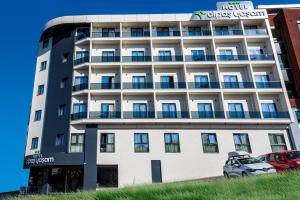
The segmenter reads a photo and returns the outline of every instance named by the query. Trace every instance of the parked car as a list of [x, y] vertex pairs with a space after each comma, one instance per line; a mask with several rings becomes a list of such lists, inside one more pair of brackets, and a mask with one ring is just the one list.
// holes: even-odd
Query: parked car
[[252, 176], [264, 174], [274, 173], [277, 171], [269, 164], [261, 161], [255, 158], [251, 157], [249, 153], [241, 151], [237, 151], [233, 152], [229, 152], [228, 155], [228, 159], [225, 164], [223, 168], [223, 173], [226, 178], [242, 177], [247, 176]]
[[278, 171], [283, 171], [296, 169], [300, 169], [300, 151], [292, 150], [287, 150], [285, 151], [273, 153], [270, 153], [259, 157], [260, 160], [270, 164]]

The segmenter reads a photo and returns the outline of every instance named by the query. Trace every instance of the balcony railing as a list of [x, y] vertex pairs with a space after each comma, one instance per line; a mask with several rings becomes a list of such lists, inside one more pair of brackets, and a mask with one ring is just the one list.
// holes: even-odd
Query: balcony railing
[[153, 31], [152, 34], [153, 37], [173, 37], [171, 36], [175, 37], [180, 36], [180, 31]]
[[234, 119], [248, 119], [257, 118], [261, 118], [260, 112], [254, 111], [247, 111], [249, 112], [243, 111], [227, 111], [227, 118]]
[[90, 89], [93, 90], [109, 89], [120, 89], [121, 87], [120, 88], [120, 83], [91, 83], [90, 85]]
[[191, 37], [198, 36], [211, 36], [212, 34], [210, 30], [204, 30], [202, 31], [182, 31], [182, 35], [185, 36]]
[[239, 35], [243, 35], [243, 30], [224, 30], [216, 31], [215, 29], [214, 34], [214, 35], [219, 36], [226, 36]]
[[89, 62], [89, 57], [87, 56], [85, 57], [79, 58], [74, 60], [74, 65], [78, 65], [84, 63]]
[[185, 89], [186, 87], [186, 83], [184, 82], [156, 82], [155, 85], [156, 89]]
[[126, 83], [123, 83], [123, 89], [153, 89], [153, 83], [151, 82], [130, 82]]
[[245, 29], [245, 35], [267, 35], [268, 33], [267, 29]]
[[186, 55], [185, 58], [186, 61], [189, 62], [200, 62], [204, 61], [202, 62], [207, 61], [215, 61], [215, 55], [196, 55], [198, 56], [194, 55]]
[[222, 82], [222, 88], [230, 89], [239, 88], [254, 88], [254, 83], [252, 82]]
[[151, 62], [151, 56], [123, 56], [122, 58], [122, 62]]
[[271, 81], [267, 82], [256, 82], [256, 88], [281, 88], [282, 86], [281, 87], [281, 82]]
[[73, 86], [72, 89], [74, 92], [82, 90], [88, 89], [88, 83], [81, 83], [83, 84], [78, 84]]
[[77, 113], [72, 113], [71, 116], [71, 120], [73, 120], [86, 119], [87, 117], [87, 112], [81, 112]]
[[155, 118], [155, 112], [153, 111], [144, 111], [146, 112], [140, 111], [126, 111], [124, 112], [123, 113], [123, 118], [126, 119], [151, 119]]
[[178, 55], [174, 56], [153, 56], [154, 61], [157, 62], [179, 62], [183, 61], [183, 56], [181, 55]]
[[274, 60], [274, 55], [272, 54], [252, 54], [251, 56], [250, 54], [250, 59], [253, 61], [257, 60], [261, 61], [270, 60]]
[[93, 63], [102, 62], [120, 62], [120, 56], [92, 56], [92, 58], [91, 58]]
[[158, 111], [157, 114], [157, 118], [162, 119], [173, 119], [171, 118], [181, 119], [190, 118], [189, 116], [189, 112], [187, 111]]
[[188, 85], [189, 89], [198, 89], [213, 88], [211, 89], [215, 88], [214, 89], [220, 88], [220, 83], [218, 82], [189, 82]]
[[116, 37], [120, 37], [120, 32], [93, 32], [92, 35], [93, 38], [103, 38]]
[[126, 32], [122, 32], [122, 37], [149, 37], [150, 35], [150, 31], [141, 31], [143, 32], [135, 31], [131, 31], [133, 32], [128, 31]]
[[89, 118], [92, 119], [120, 119], [121, 117], [121, 112], [117, 111], [109, 112], [99, 112], [101, 111], [97, 112], [94, 111], [89, 113]]
[[217, 55], [217, 60], [220, 61], [241, 61], [248, 60], [248, 55]]
[[225, 115], [223, 111], [192, 111], [191, 114], [193, 119], [224, 119], [225, 117]]
[[89, 34], [87, 33], [82, 33], [75, 36], [75, 41], [77, 41], [82, 40], [89, 37]]
[[287, 112], [263, 112], [263, 117], [266, 118], [289, 118], [289, 113]]

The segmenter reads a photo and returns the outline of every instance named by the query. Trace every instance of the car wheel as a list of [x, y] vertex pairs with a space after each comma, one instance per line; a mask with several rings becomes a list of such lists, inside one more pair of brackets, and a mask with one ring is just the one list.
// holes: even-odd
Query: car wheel
[[247, 177], [247, 174], [244, 172], [242, 172], [242, 177]]
[[223, 173], [225, 178], [229, 179], [230, 178], [227, 172], [225, 172]]

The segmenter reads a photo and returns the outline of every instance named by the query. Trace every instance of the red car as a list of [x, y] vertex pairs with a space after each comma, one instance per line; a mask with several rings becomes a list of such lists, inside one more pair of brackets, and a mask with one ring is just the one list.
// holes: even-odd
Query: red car
[[288, 170], [299, 169], [300, 171], [300, 151], [292, 150], [287, 150], [285, 151], [273, 153], [270, 153], [260, 157], [261, 160], [268, 163], [274, 167], [277, 171], [283, 171]]

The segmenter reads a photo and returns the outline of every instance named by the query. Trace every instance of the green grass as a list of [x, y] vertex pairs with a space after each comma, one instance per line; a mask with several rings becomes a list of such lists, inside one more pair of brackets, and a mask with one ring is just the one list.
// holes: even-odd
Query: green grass
[[237, 179], [205, 181], [196, 181], [165, 184], [144, 186], [131, 187], [120, 189], [110, 189], [94, 192], [86, 192], [49, 196], [29, 196], [25, 198], [18, 198], [16, 199], [37, 200], [47, 200], [45, 199], [54, 200], [90, 200], [98, 199], [101, 200], [174, 200], [180, 199], [185, 200], [231, 200], [237, 199], [248, 200], [277, 200], [281, 199], [288, 200], [296, 200], [300, 199], [300, 171], [296, 172], [284, 173], [272, 175]]

